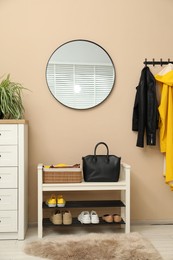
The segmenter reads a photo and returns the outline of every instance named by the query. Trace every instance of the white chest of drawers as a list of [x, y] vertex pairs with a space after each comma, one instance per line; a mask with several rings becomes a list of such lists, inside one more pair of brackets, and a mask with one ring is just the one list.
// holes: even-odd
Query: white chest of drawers
[[24, 120], [0, 120], [0, 239], [16, 239], [23, 240], [27, 229], [28, 221], [28, 183], [27, 179], [28, 157], [28, 123]]

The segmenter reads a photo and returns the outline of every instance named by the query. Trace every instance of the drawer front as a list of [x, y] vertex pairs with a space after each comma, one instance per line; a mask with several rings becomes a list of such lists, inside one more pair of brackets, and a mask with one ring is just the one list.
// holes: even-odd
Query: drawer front
[[16, 188], [18, 187], [17, 182], [18, 184], [18, 168], [16, 167], [0, 167], [0, 188]]
[[17, 213], [18, 215], [17, 211], [0, 211], [0, 232], [17, 232]]
[[0, 189], [0, 213], [1, 215], [1, 210], [17, 210], [17, 191], [19, 190], [15, 189]]
[[0, 124], [0, 145], [13, 144], [17, 144], [17, 125], [13, 124], [12, 125], [6, 124]]
[[16, 145], [12, 146], [8, 146], [8, 145], [6, 146], [0, 145], [0, 166], [18, 166], [17, 153], [17, 147]]

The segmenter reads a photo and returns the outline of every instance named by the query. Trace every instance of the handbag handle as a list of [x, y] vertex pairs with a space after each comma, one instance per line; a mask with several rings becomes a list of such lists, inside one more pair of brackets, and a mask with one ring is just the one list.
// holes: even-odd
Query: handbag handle
[[109, 149], [106, 143], [102, 142], [98, 142], [100, 143], [97, 143], [94, 150], [94, 154], [95, 160], [97, 160], [96, 156], [96, 152], [97, 148], [100, 144], [102, 144], [106, 147], [107, 151], [107, 160], [109, 163]]

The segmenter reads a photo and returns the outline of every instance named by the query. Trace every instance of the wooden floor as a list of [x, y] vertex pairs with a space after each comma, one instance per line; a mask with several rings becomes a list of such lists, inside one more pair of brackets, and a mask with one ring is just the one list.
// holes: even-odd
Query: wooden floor
[[[131, 232], [138, 232], [151, 241], [154, 246], [160, 253], [164, 260], [173, 260], [173, 225], [131, 225]], [[0, 259], [3, 260], [39, 260], [43, 258], [34, 257], [24, 254], [23, 249], [25, 243], [35, 240], [39, 240], [37, 236], [37, 227], [29, 227], [26, 237], [25, 241], [9, 240], [0, 240]], [[50, 237], [54, 237], [60, 234], [73, 234], [78, 233], [82, 234], [90, 232], [102, 232], [104, 233], [109, 232], [113, 232], [107, 228], [109, 227], [100, 227], [95, 227], [80, 228], [65, 227], [58, 231], [52, 228], [48, 228], [44, 229], [44, 239]]]

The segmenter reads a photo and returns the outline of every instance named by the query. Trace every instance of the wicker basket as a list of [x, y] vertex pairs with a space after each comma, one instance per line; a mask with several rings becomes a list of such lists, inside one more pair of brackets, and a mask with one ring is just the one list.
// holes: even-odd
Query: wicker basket
[[64, 167], [60, 168], [43, 168], [43, 183], [78, 183], [82, 182], [82, 173], [80, 168], [63, 168]]

